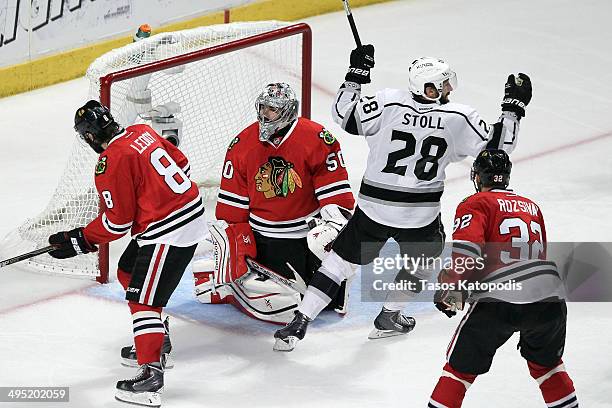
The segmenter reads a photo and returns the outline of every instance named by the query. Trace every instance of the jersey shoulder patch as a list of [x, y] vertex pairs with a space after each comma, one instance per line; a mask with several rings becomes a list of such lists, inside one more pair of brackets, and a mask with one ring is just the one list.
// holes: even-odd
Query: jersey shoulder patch
[[466, 196], [466, 197], [462, 199], [460, 203], [464, 203], [469, 199], [475, 195], [476, 194], [471, 194], [473, 195]]
[[106, 172], [108, 164], [107, 160], [107, 156], [102, 156], [100, 157], [99, 157], [98, 161], [95, 167], [95, 176], [98, 176], [103, 174]]
[[242, 155], [247, 155], [250, 150], [254, 148], [260, 143], [259, 138], [259, 126], [258, 122], [255, 122], [242, 130], [239, 134], [232, 138], [228, 144], [227, 153], [231, 152], [233, 156], [237, 154]]
[[227, 149], [229, 152], [239, 141], [240, 143], [240, 138], [239, 136], [235, 136], [231, 141]]
[[484, 204], [485, 205], [489, 200], [489, 196], [485, 193], [478, 192], [466, 197], [460, 202], [459, 206], [469, 208], [476, 208], [480, 207]]
[[334, 144], [336, 142], [336, 138], [325, 128], [324, 128], [319, 132], [319, 136], [325, 144], [330, 146]]

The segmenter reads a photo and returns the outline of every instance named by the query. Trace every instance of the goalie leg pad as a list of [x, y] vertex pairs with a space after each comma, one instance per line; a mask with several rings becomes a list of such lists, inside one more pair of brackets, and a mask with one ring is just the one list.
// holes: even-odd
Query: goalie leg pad
[[228, 224], [222, 220], [210, 226], [210, 231], [214, 246], [215, 266], [215, 280], [220, 284], [230, 283], [244, 275], [248, 270], [246, 263], [245, 257], [256, 258], [256, 249], [255, 240], [251, 229], [249, 223]]
[[227, 285], [248, 272], [245, 256], [253, 257], [257, 254], [253, 234], [248, 223], [234, 224], [228, 224], [223, 221], [219, 221], [209, 226], [210, 235], [197, 246], [196, 257], [192, 265], [195, 284], [194, 292], [199, 301], [203, 303], [226, 303], [230, 300], [225, 297], [232, 295], [232, 289]]
[[231, 289], [226, 285], [218, 284], [215, 279], [215, 271], [214, 273], [215, 261], [211, 258], [203, 258], [194, 261], [192, 266], [194, 277], [194, 293], [196, 297], [201, 303], [210, 304], [220, 304], [228, 302], [227, 296], [231, 294]]

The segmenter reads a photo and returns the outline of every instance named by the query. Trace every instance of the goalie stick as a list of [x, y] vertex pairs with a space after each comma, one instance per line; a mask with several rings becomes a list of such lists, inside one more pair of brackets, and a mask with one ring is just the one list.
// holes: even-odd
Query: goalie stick
[[26, 253], [22, 254], [12, 258], [6, 260], [0, 261], [0, 268], [10, 265], [14, 263], [22, 261], [42, 254], [47, 253], [57, 248], [53, 246], [48, 246]]
[[356, 26], [351, 10], [348, 0], [342, 0], [346, 14], [347, 14], [347, 18], [349, 22], [357, 47], [361, 47], [362, 45]]
[[264, 266], [260, 264], [256, 261], [252, 259], [247, 257], [246, 262], [248, 266], [253, 272], [260, 273], [273, 281], [278, 284], [289, 288], [303, 295], [306, 291], [307, 286], [301, 277], [298, 273], [294, 271], [295, 277], [295, 281], [284, 277]]

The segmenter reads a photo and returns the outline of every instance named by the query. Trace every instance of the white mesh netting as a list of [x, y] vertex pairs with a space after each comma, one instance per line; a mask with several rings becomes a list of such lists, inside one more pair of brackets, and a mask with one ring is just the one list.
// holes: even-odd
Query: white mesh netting
[[[192, 179], [199, 184], [204, 195], [208, 200], [215, 199], [224, 157], [229, 141], [244, 128], [256, 120], [254, 104], [255, 98], [266, 84], [272, 82], [288, 82], [301, 96], [302, 60], [302, 35], [294, 35], [168, 69], [113, 83], [111, 87], [111, 111], [117, 122], [125, 126], [135, 123], [147, 123], [137, 115], [138, 105], [150, 91], [152, 107], [172, 102], [180, 104], [180, 112], [174, 115], [183, 122], [180, 148], [190, 160]], [[69, 160], [61, 180], [46, 209], [37, 217], [29, 219], [5, 239], [2, 252], [14, 255], [47, 245], [47, 238], [52, 233], [85, 225], [97, 216], [98, 210], [98, 197], [92, 182], [97, 155], [76, 136]], [[262, 22], [225, 24], [169, 33], [162, 33], [112, 51], [98, 58], [89, 68], [86, 75], [90, 82], [90, 98], [100, 99], [100, 78], [108, 74], [229, 42], [288, 26], [285, 22]], [[38, 256], [22, 264], [34, 270], [95, 277], [99, 275], [97, 254], [88, 254], [65, 260], [56, 260], [47, 255]]]

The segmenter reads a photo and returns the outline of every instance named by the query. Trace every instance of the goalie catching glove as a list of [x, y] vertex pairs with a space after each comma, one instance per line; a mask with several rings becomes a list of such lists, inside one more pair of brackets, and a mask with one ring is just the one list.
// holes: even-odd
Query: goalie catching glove
[[83, 233], [83, 228], [77, 228], [69, 231], [62, 231], [51, 235], [48, 239], [49, 244], [56, 248], [52, 251], [49, 252], [49, 255], [58, 259], [64, 259], [73, 257], [77, 255], [98, 251], [96, 247], [88, 242]]
[[322, 261], [326, 255], [331, 249], [331, 245], [339, 233], [341, 229], [345, 226], [352, 215], [350, 211], [335, 204], [329, 204], [321, 208], [320, 215], [321, 218], [309, 218], [308, 223], [310, 230], [307, 236], [307, 241], [310, 251], [314, 254]]

